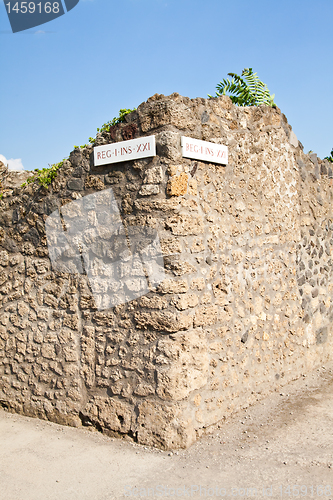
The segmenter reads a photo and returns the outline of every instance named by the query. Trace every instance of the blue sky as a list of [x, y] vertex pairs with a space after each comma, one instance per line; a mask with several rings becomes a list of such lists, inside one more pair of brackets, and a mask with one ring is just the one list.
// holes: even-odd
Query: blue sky
[[74, 146], [88, 142], [89, 136], [95, 136], [96, 128], [117, 115], [120, 108], [134, 108], [155, 93], [168, 95], [174, 92], [193, 98], [215, 93], [216, 84], [230, 72], [240, 73], [244, 67], [251, 67], [275, 96], [275, 101], [287, 118], [306, 152], [311, 149], [321, 157], [328, 155], [333, 147], [333, 32], [332, 28], [333, 0], [255, 0], [251, 2], [243, 0], [224, 1], [206, 0], [80, 0], [79, 4], [65, 15], [39, 27], [15, 34], [11, 32], [4, 4], [0, 1], [0, 47], [1, 59], [0, 108], [1, 118], [0, 155], [8, 160], [14, 159], [11, 165], [22, 166], [28, 170], [46, 167], [67, 157]]

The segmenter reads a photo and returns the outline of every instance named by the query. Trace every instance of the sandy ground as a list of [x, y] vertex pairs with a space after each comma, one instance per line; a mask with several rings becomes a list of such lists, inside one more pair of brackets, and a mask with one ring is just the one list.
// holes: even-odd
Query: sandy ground
[[84, 428], [75, 429], [16, 415], [0, 409], [0, 499], [7, 500], [89, 500], [106, 500], [132, 498], [266, 498], [281, 499], [301, 498], [312, 499], [322, 498], [333, 500], [333, 365], [327, 366], [284, 387], [282, 394], [274, 393], [247, 410], [243, 410], [222, 424], [220, 428], [202, 438], [187, 451], [164, 452], [140, 446], [124, 440], [110, 438]]

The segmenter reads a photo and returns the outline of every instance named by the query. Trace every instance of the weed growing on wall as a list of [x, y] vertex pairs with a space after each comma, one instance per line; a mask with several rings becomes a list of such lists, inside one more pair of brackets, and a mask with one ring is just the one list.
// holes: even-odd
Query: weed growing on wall
[[59, 169], [63, 164], [65, 160], [65, 159], [60, 162], [56, 164], [49, 166], [49, 168], [37, 169], [34, 170], [35, 174], [31, 177], [27, 179], [27, 181], [21, 186], [23, 187], [36, 181], [38, 181], [40, 185], [46, 188], [51, 184], [53, 180], [57, 175]]
[[325, 160], [326, 158], [329, 162], [333, 163], [333, 149], [332, 149], [330, 154], [331, 155], [324, 158]]
[[[125, 116], [136, 110], [136, 108], [132, 108], [134, 109], [120, 109], [119, 114], [117, 117], [115, 117], [111, 120], [103, 124], [101, 128], [97, 128], [97, 133], [98, 133], [109, 130], [110, 128], [111, 127], [116, 125], [125, 121]], [[95, 144], [95, 138], [89, 137], [89, 143], [93, 145]], [[81, 148], [83, 147], [85, 146], [81, 146]]]
[[[228, 73], [228, 76], [232, 76], [232, 80], [226, 79], [220, 81], [216, 88], [217, 90], [215, 98], [224, 95], [229, 95], [229, 96], [233, 103], [239, 106], [254, 106], [265, 105], [275, 107], [276, 105], [274, 101], [275, 94], [271, 95], [267, 87], [267, 85], [262, 82], [257, 75], [257, 73], [253, 73], [252, 68], [245, 68], [242, 72], [242, 76], [240, 76], [235, 73]], [[210, 98], [213, 96], [207, 94]]]

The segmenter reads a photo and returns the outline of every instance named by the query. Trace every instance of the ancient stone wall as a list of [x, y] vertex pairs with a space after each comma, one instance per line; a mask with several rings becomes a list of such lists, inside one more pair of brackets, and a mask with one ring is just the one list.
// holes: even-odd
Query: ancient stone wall
[[[332, 358], [332, 202], [332, 172], [329, 162], [304, 154], [285, 117], [278, 108], [237, 107], [225, 96], [208, 100], [187, 98], [174, 94], [168, 97], [155, 95], [127, 117], [127, 121], [97, 135], [95, 146], [150, 135], [156, 136], [157, 157], [94, 167], [92, 146], [73, 150], [48, 190], [35, 183], [7, 194], [0, 203], [0, 403], [14, 411], [71, 425], [92, 425], [105, 432], [128, 435], [140, 443], [167, 448], [183, 447], [190, 444], [209, 426]], [[85, 272], [51, 267], [44, 224], [54, 212], [73, 217], [69, 203], [82, 199], [80, 217], [85, 217], [93, 230], [98, 224], [99, 214], [89, 195], [112, 189], [125, 229], [142, 227], [157, 232], [163, 254], [165, 279], [139, 298], [105, 308], [91, 288]], [[180, 144], [181, 134], [229, 146], [229, 164], [225, 166], [182, 158]], [[111, 258], [106, 234], [99, 234], [99, 243], [86, 241], [98, 266], [105, 269]], [[126, 258], [118, 264], [128, 298], [135, 287], [135, 279], [126, 279]]]

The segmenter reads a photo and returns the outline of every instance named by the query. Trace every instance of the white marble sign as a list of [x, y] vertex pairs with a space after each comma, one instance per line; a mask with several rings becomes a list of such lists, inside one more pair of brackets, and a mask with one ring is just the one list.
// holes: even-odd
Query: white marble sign
[[228, 147], [222, 145], [183, 136], [181, 138], [182, 156], [188, 158], [206, 161], [213, 163], [228, 164]]
[[155, 136], [143, 137], [136, 139], [114, 143], [95, 147], [94, 150], [94, 165], [97, 166], [142, 158], [156, 156], [156, 151]]

